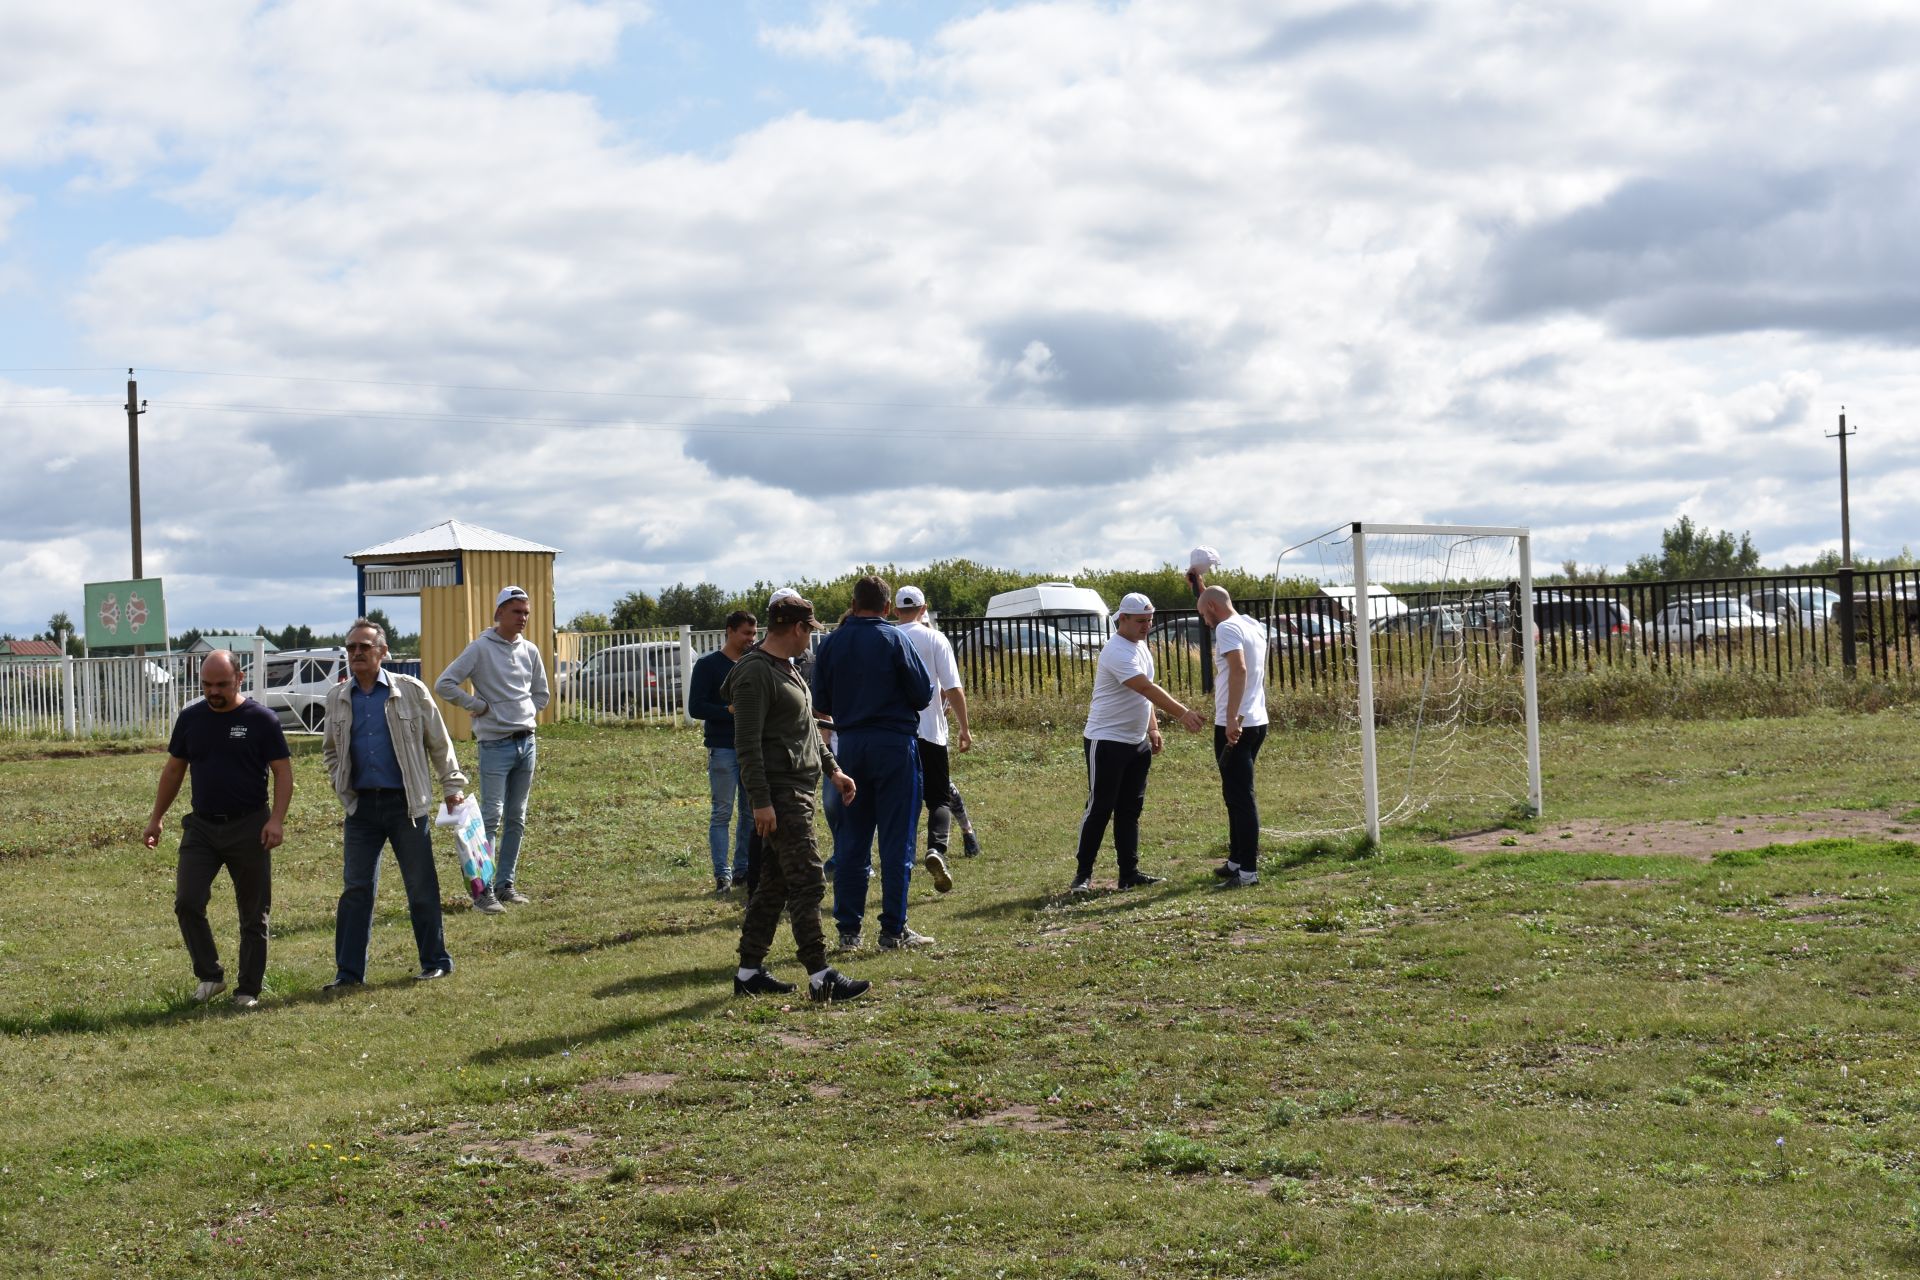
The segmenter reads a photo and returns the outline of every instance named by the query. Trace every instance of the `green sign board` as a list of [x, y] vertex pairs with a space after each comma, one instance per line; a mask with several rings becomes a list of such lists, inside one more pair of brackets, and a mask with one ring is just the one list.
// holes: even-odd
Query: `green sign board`
[[89, 650], [143, 646], [164, 650], [168, 644], [162, 580], [155, 578], [113, 582], [85, 584], [84, 634]]

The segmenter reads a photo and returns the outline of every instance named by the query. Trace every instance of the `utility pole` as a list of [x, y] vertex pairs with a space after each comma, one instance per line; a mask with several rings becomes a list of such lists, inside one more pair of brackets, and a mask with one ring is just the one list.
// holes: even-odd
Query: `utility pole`
[[1851, 566], [1847, 444], [1848, 436], [1859, 434], [1857, 429], [1851, 432], [1847, 428], [1845, 409], [1843, 405], [1839, 415], [1839, 428], [1837, 433], [1829, 433], [1828, 438], [1837, 438], [1839, 442], [1840, 486], [1842, 532], [1842, 565]]
[[138, 419], [146, 410], [145, 404], [137, 399], [137, 383], [133, 378], [134, 370], [129, 368], [128, 373], [126, 410], [128, 426], [130, 501], [132, 561], [132, 577], [137, 580], [144, 577], [142, 548]]
[[1845, 410], [1843, 405], [1839, 415], [1839, 430], [1827, 437], [1839, 439], [1842, 537], [1842, 558], [1837, 574], [1840, 603], [1840, 626], [1843, 666], [1849, 677], [1857, 671], [1857, 646], [1859, 623], [1856, 600], [1855, 572], [1851, 561], [1847, 453], [1847, 438], [1859, 432], [1847, 430]]

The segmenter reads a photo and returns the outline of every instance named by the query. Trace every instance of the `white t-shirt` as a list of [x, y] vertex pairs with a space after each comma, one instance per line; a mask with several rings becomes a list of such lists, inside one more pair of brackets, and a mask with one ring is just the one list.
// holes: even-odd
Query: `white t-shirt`
[[1229, 710], [1225, 701], [1229, 686], [1229, 673], [1226, 660], [1228, 654], [1237, 649], [1245, 656], [1246, 681], [1239, 709], [1243, 726], [1266, 725], [1269, 719], [1264, 690], [1266, 667], [1267, 636], [1260, 623], [1244, 614], [1237, 613], [1215, 627], [1213, 645], [1214, 680], [1216, 704], [1214, 724], [1225, 726]]
[[923, 618], [900, 629], [922, 661], [935, 688], [934, 697], [920, 713], [918, 737], [944, 747], [949, 742], [949, 727], [945, 708], [944, 691], [963, 687], [951, 642]]
[[1092, 740], [1138, 744], [1146, 739], [1153, 724], [1154, 708], [1147, 698], [1124, 684], [1127, 680], [1143, 675], [1150, 681], [1156, 676], [1154, 660], [1147, 646], [1116, 634], [1104, 645], [1097, 664], [1093, 690], [1084, 736]]

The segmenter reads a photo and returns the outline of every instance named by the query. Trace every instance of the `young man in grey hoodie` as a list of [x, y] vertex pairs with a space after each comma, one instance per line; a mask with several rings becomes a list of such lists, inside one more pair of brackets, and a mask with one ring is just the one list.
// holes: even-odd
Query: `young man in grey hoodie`
[[[523, 905], [530, 901], [518, 888], [516, 875], [536, 761], [535, 730], [537, 715], [549, 704], [549, 685], [540, 650], [523, 635], [532, 614], [526, 591], [509, 585], [497, 596], [493, 627], [481, 633], [441, 674], [433, 686], [437, 696], [470, 712], [478, 745], [482, 816], [495, 856], [496, 873], [493, 894], [476, 900], [476, 909], [486, 911], [496, 902]], [[467, 694], [460, 686], [470, 680], [474, 693]]]

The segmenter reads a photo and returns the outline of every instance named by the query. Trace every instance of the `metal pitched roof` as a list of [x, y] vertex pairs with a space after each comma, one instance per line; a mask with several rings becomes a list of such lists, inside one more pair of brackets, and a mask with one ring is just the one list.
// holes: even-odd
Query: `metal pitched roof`
[[434, 526], [348, 554], [345, 558], [353, 560], [471, 550], [560, 554], [561, 550], [456, 519], [450, 519]]

